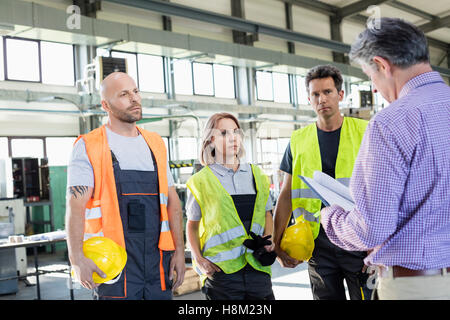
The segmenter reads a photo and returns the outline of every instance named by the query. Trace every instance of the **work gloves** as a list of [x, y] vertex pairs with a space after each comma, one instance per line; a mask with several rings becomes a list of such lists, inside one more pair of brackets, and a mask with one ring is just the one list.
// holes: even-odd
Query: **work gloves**
[[260, 262], [262, 266], [268, 266], [272, 265], [275, 261], [277, 255], [274, 251], [268, 252], [264, 247], [264, 246], [273, 244], [269, 239], [271, 237], [270, 235], [262, 237], [250, 231], [250, 234], [253, 239], [247, 239], [242, 243], [249, 249], [253, 250], [253, 256]]

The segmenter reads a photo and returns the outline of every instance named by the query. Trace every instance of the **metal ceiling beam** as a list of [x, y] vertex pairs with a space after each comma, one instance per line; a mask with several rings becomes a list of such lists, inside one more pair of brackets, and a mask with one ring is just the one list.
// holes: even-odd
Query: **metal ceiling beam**
[[341, 18], [349, 17], [362, 11], [365, 11], [369, 6], [376, 5], [380, 5], [383, 3], [389, 1], [387, 0], [362, 0], [357, 2], [356, 2], [346, 6], [338, 9], [337, 15]]
[[406, 12], [420, 17], [427, 20], [432, 20], [438, 17], [406, 4], [398, 1], [392, 1], [388, 2], [387, 5], [391, 6], [391, 7], [399, 9]]
[[425, 33], [427, 33], [435, 30], [438, 29], [450, 26], [450, 15], [440, 18], [433, 19], [433, 20], [427, 23], [420, 25], [419, 28]]
[[[339, 8], [328, 4], [317, 1], [303, 0], [276, 0], [282, 2], [289, 3], [302, 7], [306, 9], [310, 10], [330, 16], [335, 16]], [[428, 20], [432, 20], [438, 17], [400, 2], [391, 0], [385, 3], [388, 5], [397, 8], [404, 11], [421, 17]], [[446, 51], [450, 49], [450, 44], [440, 40], [431, 37], [427, 37], [428, 44], [433, 47], [435, 47]], [[360, 14], [356, 14], [346, 18], [348, 19], [361, 24], [366, 24], [368, 17]]]
[[220, 14], [187, 6], [171, 3], [163, 2], [155, 0], [103, 0], [105, 1], [139, 8], [157, 12], [166, 15], [173, 15], [195, 20], [224, 26], [232, 29], [255, 34], [264, 34], [288, 41], [293, 41], [320, 47], [343, 53], [349, 52], [350, 46], [340, 42], [326, 39], [284, 29], [239, 18]]
[[303, 0], [277, 0], [279, 1], [290, 4], [305, 8], [306, 9], [316, 12], [324, 14], [330, 16], [335, 16], [338, 8], [334, 6], [319, 1]]

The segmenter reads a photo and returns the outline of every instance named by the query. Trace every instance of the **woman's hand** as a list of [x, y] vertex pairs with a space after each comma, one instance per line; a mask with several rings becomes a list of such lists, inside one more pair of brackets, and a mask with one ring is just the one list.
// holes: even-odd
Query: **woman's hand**
[[219, 267], [207, 259], [203, 258], [204, 257], [199, 257], [196, 261], [198, 268], [205, 274], [209, 277], [213, 275], [216, 272], [220, 272], [221, 270]]

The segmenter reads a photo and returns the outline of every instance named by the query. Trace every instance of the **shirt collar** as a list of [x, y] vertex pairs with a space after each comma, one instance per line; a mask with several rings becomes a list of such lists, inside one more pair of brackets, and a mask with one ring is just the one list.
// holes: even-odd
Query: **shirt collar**
[[443, 82], [443, 80], [439, 73], [434, 71], [429, 72], [423, 73], [415, 77], [414, 77], [407, 82], [405, 84], [402, 88], [399, 94], [399, 98], [401, 98], [409, 93], [410, 90], [417, 88], [424, 85], [436, 82]]
[[[233, 169], [229, 168], [226, 167], [218, 163], [214, 163], [210, 165], [210, 166], [215, 172], [222, 176], [224, 176], [228, 173], [234, 173]], [[249, 169], [249, 164], [247, 163], [240, 163], [238, 170], [235, 172], [247, 172]]]

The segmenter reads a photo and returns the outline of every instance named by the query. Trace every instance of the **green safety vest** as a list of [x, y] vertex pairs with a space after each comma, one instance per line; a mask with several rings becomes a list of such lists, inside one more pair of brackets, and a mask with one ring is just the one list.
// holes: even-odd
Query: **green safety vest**
[[[300, 175], [312, 178], [314, 171], [322, 171], [322, 165], [316, 125], [315, 123], [294, 131], [291, 137], [290, 144], [292, 156], [292, 177], [291, 194], [293, 215], [296, 219], [301, 216], [310, 223], [314, 239], [318, 236], [320, 228], [320, 219], [321, 201], [298, 176]], [[335, 179], [349, 187], [349, 183], [352, 173], [354, 164], [368, 121], [355, 118], [345, 117], [341, 128], [339, 145], [335, 168]]]
[[[187, 186], [195, 198], [200, 207], [202, 213], [199, 228], [200, 247], [203, 257], [217, 265], [227, 274], [237, 272], [248, 263], [257, 270], [271, 274], [271, 267], [261, 265], [254, 257], [251, 249], [246, 248], [243, 244], [244, 240], [252, 238], [247, 233], [235, 206], [232, 198], [208, 166], [206, 166], [187, 180]], [[256, 187], [256, 198], [251, 226], [250, 230], [258, 235], [263, 236], [265, 226], [266, 204], [268, 200], [270, 187], [268, 178], [258, 166], [251, 165]], [[206, 279], [206, 275], [202, 275], [194, 260], [193, 262], [194, 269], [200, 274], [203, 281]]]

